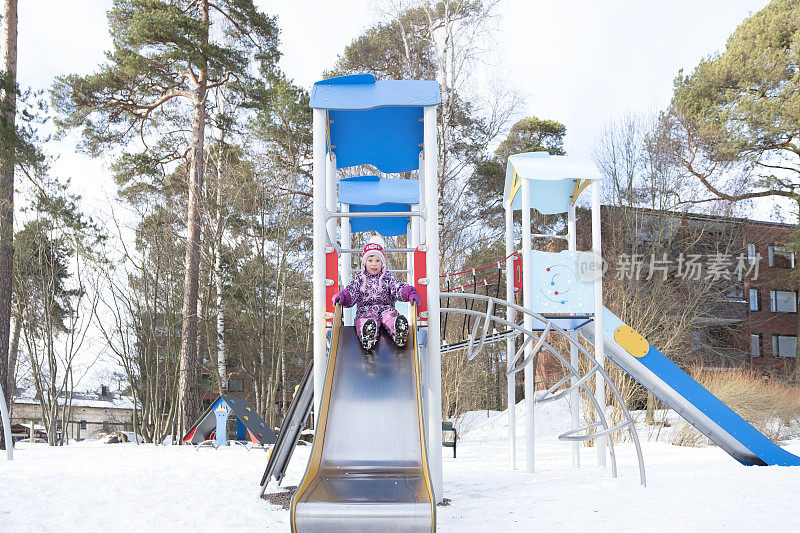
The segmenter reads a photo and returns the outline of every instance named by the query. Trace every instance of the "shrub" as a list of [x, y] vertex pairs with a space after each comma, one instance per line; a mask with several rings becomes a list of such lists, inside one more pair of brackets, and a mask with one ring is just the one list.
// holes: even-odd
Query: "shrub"
[[[776, 381], [767, 381], [756, 375], [744, 371], [710, 372], [701, 370], [693, 372], [694, 379], [770, 439], [777, 442], [800, 435], [800, 388]], [[681, 424], [669, 441], [675, 445], [700, 447], [710, 444], [710, 440], [688, 423]]]

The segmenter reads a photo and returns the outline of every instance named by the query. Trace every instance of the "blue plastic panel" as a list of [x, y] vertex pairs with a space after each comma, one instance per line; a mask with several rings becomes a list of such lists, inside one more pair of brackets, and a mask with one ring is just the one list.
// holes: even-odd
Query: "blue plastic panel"
[[[583, 317], [578, 316], [576, 317], [571, 316], [563, 317], [555, 317], [544, 315], [545, 318], [562, 329], [568, 331], [577, 329], [591, 321], [592, 318], [583, 316]], [[533, 317], [533, 324], [531, 330], [534, 331], [543, 331], [547, 323]]]
[[[350, 218], [352, 233], [367, 231], [375, 231], [384, 236], [397, 236], [407, 234], [409, 217], [365, 217], [363, 218]], [[350, 212], [383, 212], [406, 211], [410, 210], [410, 205], [406, 204], [385, 203], [380, 205], [370, 206], [350, 204]]]
[[564, 251], [557, 253], [537, 251], [531, 251], [531, 279], [533, 291], [532, 311], [539, 313], [594, 313], [594, 284], [581, 279], [579, 275], [579, 263], [582, 252], [572, 251]]
[[377, 176], [359, 176], [339, 180], [339, 201], [346, 204], [377, 205], [385, 203], [419, 204], [419, 181], [406, 179], [381, 179]]
[[426, 80], [388, 80], [376, 81], [372, 74], [360, 74], [339, 77], [318, 81], [314, 85], [310, 99], [310, 106], [315, 109], [338, 110], [363, 110], [386, 106], [421, 107], [441, 104], [441, 97], [438, 82]]
[[363, 164], [372, 164], [383, 172], [390, 173], [408, 172], [419, 168], [419, 155], [422, 150], [423, 134], [423, 109], [419, 107], [382, 107], [377, 109], [349, 111], [330, 111], [329, 118], [332, 122], [329, 126], [332, 150], [336, 156], [337, 168], [343, 168]]

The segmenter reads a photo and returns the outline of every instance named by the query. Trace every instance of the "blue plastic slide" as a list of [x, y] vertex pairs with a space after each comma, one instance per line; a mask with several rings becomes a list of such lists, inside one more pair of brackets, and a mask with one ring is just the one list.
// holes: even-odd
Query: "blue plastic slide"
[[[800, 457], [793, 455], [774, 443], [678, 367], [658, 350], [606, 308], [604, 308], [603, 322], [604, 338], [604, 350], [607, 356], [721, 448], [741, 463], [747, 465], [765, 465], [800, 466]], [[579, 328], [581, 336], [594, 343], [595, 333], [594, 321]]]

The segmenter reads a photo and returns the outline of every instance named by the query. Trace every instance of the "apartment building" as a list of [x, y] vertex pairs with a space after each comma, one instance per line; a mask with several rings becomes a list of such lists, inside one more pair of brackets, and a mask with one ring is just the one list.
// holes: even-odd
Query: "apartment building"
[[744, 287], [748, 300], [746, 338], [739, 340], [748, 345], [749, 367], [767, 377], [787, 377], [793, 373], [796, 361], [798, 322], [798, 282], [797, 253], [786, 245], [793, 237], [798, 228], [792, 225], [750, 221], [744, 221], [745, 237], [749, 261], [759, 260], [760, 266], [758, 279], [747, 279]]

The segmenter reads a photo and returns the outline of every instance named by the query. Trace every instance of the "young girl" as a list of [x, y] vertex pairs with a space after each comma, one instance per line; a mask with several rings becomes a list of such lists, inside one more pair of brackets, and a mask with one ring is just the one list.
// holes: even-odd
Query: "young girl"
[[415, 288], [399, 280], [387, 270], [384, 252], [384, 240], [377, 235], [370, 239], [363, 250], [360, 272], [347, 287], [335, 294], [332, 301], [346, 307], [357, 306], [354, 326], [363, 348], [368, 351], [375, 345], [378, 335], [378, 329], [381, 324], [391, 336], [398, 347], [404, 347], [407, 341], [409, 325], [407, 318], [397, 312], [394, 307], [396, 300], [412, 302], [419, 306], [421, 299]]

